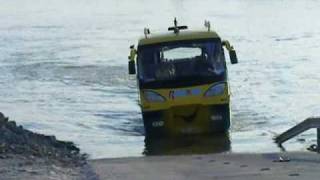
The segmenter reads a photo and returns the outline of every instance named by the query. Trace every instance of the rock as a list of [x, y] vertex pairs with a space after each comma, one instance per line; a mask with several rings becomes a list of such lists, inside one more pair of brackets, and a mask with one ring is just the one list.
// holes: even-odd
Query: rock
[[0, 155], [0, 159], [6, 159], [7, 157], [8, 156], [2, 155]]
[[4, 116], [4, 114], [0, 112], [0, 124], [8, 122], [8, 118]]
[[16, 123], [14, 121], [10, 121], [6, 123], [6, 126], [9, 130], [16, 131]]

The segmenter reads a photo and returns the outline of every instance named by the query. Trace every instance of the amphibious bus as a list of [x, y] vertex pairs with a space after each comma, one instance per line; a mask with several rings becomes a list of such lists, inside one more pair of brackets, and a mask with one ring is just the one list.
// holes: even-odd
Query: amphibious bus
[[225, 58], [224, 47], [228, 50], [231, 64], [235, 64], [238, 62], [235, 50], [228, 41], [222, 40], [217, 33], [210, 28], [210, 22], [205, 21], [205, 30], [195, 31], [188, 30], [188, 26], [179, 26], [175, 18], [174, 26], [168, 28], [169, 32], [167, 33], [155, 35], [151, 34], [149, 29], [145, 28], [144, 32], [145, 36], [139, 40], [137, 48], [130, 46], [129, 65], [129, 74], [136, 74], [139, 92], [139, 103], [141, 107], [142, 115], [146, 136], [154, 137], [158, 137], [170, 135], [199, 134], [226, 132], [230, 126], [230, 94], [227, 67]]

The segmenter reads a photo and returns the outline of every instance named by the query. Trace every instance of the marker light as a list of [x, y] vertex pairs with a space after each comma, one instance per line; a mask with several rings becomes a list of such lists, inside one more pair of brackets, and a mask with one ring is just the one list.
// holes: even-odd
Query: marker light
[[206, 92], [204, 96], [207, 97], [215, 96], [220, 95], [222, 95], [224, 93], [226, 85], [226, 83], [218, 83], [220, 84], [216, 84], [210, 87]]
[[152, 102], [164, 102], [165, 100], [166, 99], [159, 94], [155, 92], [151, 91], [147, 90], [149, 91], [144, 91], [144, 97], [147, 101]]

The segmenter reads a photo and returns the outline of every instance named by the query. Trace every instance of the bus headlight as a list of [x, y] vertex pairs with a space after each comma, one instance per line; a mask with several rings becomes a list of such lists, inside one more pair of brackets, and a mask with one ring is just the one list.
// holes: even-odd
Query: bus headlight
[[159, 94], [155, 92], [151, 91], [147, 90], [149, 91], [144, 91], [144, 97], [147, 101], [152, 102], [164, 102], [165, 100], [166, 99]]
[[220, 84], [216, 84], [212, 86], [208, 89], [204, 95], [205, 97], [209, 97], [213, 96], [222, 95], [224, 93], [226, 85], [226, 83], [218, 83]]

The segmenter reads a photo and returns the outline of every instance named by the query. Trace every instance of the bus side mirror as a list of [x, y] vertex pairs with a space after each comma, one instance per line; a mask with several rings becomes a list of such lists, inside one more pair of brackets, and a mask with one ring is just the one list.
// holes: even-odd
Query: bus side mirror
[[135, 61], [129, 60], [128, 65], [128, 70], [130, 75], [136, 74]]
[[134, 45], [131, 45], [130, 48], [130, 53], [128, 57], [129, 60], [128, 65], [128, 70], [130, 75], [135, 74], [136, 74], [135, 62], [135, 58], [137, 54], [137, 50], [134, 47]]
[[229, 50], [229, 53], [231, 64], [237, 64], [238, 63], [238, 59], [236, 53], [237, 52], [233, 49]]
[[238, 62], [238, 61], [237, 57], [236, 52], [229, 42], [230, 41], [224, 40], [222, 42], [222, 46], [225, 46], [228, 51], [229, 51], [229, 55], [231, 63], [232, 64], [237, 64]]

